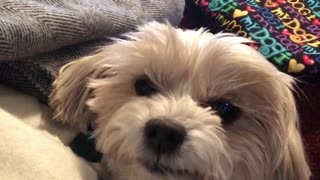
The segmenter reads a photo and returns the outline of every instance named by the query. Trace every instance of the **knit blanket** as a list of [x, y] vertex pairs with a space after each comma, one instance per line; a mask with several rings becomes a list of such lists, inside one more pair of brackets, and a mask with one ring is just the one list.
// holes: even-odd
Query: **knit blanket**
[[184, 0], [0, 0], [0, 82], [20, 90], [37, 97], [41, 102], [47, 103], [51, 85], [61, 66], [84, 55], [88, 55], [102, 45], [108, 42], [108, 37], [115, 37], [121, 34], [135, 29], [137, 25], [153, 20], [160, 21], [167, 20], [174, 25], [178, 25], [182, 16], [185, 4]]

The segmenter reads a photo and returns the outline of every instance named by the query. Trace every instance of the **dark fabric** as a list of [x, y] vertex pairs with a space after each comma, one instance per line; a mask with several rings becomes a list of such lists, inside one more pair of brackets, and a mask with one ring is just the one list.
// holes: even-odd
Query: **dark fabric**
[[86, 133], [81, 133], [77, 135], [75, 139], [71, 142], [70, 147], [74, 153], [90, 162], [100, 162], [102, 158], [102, 153], [98, 152], [95, 147], [96, 143], [95, 144], [95, 139], [92, 138], [92, 132], [88, 132], [85, 134]]
[[299, 88], [301, 91], [299, 95], [297, 95], [297, 102], [300, 118], [302, 128], [302, 132], [306, 150], [308, 159], [310, 164], [313, 175], [312, 180], [320, 180], [320, 110], [319, 112], [320, 104], [320, 84], [308, 84], [303, 83], [299, 84]]
[[36, 97], [43, 103], [47, 103], [51, 85], [61, 66], [84, 55], [88, 55], [102, 45], [107, 43], [106, 38], [111, 37], [115, 37], [130, 30], [134, 30], [138, 25], [151, 20], [163, 21], [167, 19], [174, 25], [178, 25], [182, 17], [185, 1], [183, 0], [132, 0], [128, 1], [110, 0], [6, 0], [0, 0], [0, 83], [13, 87]]
[[241, 36], [247, 37], [257, 42], [250, 45], [258, 50], [262, 54], [280, 70], [287, 73], [300, 78], [311, 81], [320, 80], [320, 2], [315, 0], [300, 1], [294, 0], [280, 0], [276, 1], [270, 0], [251, 1], [239, 0], [198, 0], [197, 4], [211, 19], [212, 23], [217, 25], [221, 31], [235, 33]]
[[[312, 173], [313, 173], [312, 180], [320, 180], [320, 109], [320, 83], [313, 84], [309, 83], [299, 83], [297, 89], [298, 94], [296, 95], [296, 99], [299, 113], [302, 131], [303, 139], [305, 145], [307, 157], [308, 158]], [[187, 6], [184, 17], [181, 22], [180, 26], [184, 28], [191, 28], [193, 29], [203, 27], [207, 27], [210, 31], [214, 33], [218, 32], [222, 30], [212, 19], [212, 18], [205, 13], [202, 8], [193, 3], [188, 3], [189, 6]], [[193, 0], [188, 0], [191, 2]]]

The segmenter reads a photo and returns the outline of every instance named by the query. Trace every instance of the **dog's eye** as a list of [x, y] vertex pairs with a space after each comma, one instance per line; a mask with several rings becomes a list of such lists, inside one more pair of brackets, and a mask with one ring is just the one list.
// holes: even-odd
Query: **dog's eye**
[[237, 120], [238, 117], [240, 113], [240, 109], [231, 103], [225, 100], [221, 99], [217, 100], [211, 100], [207, 103], [212, 109], [216, 110], [218, 114], [222, 119], [222, 124], [224, 124], [226, 125], [231, 123]]
[[138, 79], [137, 79], [135, 83], [135, 90], [137, 95], [142, 96], [149, 96], [155, 93], [157, 90], [152, 83], [147, 77], [143, 77]]

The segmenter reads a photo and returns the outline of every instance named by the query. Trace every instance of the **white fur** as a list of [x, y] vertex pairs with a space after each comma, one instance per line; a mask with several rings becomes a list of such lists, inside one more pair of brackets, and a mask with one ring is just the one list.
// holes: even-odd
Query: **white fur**
[[[201, 29], [197, 31], [176, 29], [166, 24], [152, 22], [144, 26], [138, 28], [138, 32], [133, 32], [126, 35], [127, 40], [117, 39], [115, 43], [102, 48], [100, 52], [92, 56], [83, 58], [64, 67], [55, 83], [55, 87], [51, 97], [51, 104], [56, 113], [56, 119], [70, 125], [75, 128], [85, 130], [89, 122], [95, 126], [95, 136], [97, 140], [97, 148], [105, 154], [103, 163], [111, 169], [114, 179], [160, 179], [185, 179], [226, 180], [230, 179], [245, 180], [301, 180], [309, 178], [310, 172], [305, 157], [298, 125], [298, 117], [292, 92], [293, 78], [280, 72], [255, 50], [244, 44], [251, 41], [229, 34], [221, 34], [214, 35]], [[190, 172], [182, 175], [171, 174], [161, 175], [150, 173], [140, 162], [154, 163], [156, 157], [145, 146], [142, 140], [144, 124], [152, 118], [167, 118], [184, 126], [187, 131], [187, 140], [183, 143], [178, 156], [162, 156], [160, 160], [161, 164], [175, 170], [182, 169]], [[242, 110], [241, 115], [235, 123], [227, 127], [222, 127], [220, 117], [213, 111], [208, 108], [203, 108], [199, 104], [212, 98], [223, 98], [238, 106]], [[139, 97], [135, 94], [134, 85], [136, 79], [142, 75], [147, 75], [157, 87], [159, 93], [150, 97]]]

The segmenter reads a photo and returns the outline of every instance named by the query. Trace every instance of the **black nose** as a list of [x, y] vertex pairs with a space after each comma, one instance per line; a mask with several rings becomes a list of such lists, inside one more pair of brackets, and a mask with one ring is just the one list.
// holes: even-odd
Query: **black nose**
[[146, 143], [148, 148], [149, 148], [154, 152], [158, 154], [170, 153], [176, 151], [181, 145], [185, 139], [186, 135], [186, 131], [184, 127], [176, 123], [169, 120], [152, 119], [147, 122], [144, 131]]

